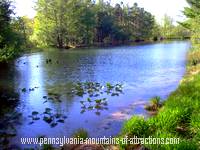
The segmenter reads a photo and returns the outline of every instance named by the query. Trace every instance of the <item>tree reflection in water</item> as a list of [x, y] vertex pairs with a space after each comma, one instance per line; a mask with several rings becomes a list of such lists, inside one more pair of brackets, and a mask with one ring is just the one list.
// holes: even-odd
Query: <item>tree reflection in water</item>
[[2, 147], [4, 149], [10, 149], [12, 146], [9, 142], [12, 137], [16, 136], [17, 133], [16, 128], [17, 125], [21, 124], [21, 120], [22, 114], [17, 111], [16, 108], [18, 106], [19, 100], [19, 96], [17, 93], [13, 92], [12, 88], [7, 88], [3, 87], [5, 88], [0, 88], [1, 89], [0, 92], [0, 147]]

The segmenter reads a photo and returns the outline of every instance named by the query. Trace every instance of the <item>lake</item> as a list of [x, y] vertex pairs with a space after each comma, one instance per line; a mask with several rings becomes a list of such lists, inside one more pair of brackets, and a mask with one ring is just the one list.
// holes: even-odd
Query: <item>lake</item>
[[[16, 60], [13, 66], [8, 70], [1, 68], [0, 79], [0, 85], [5, 86], [12, 85], [17, 93], [19, 93], [19, 102], [14, 109], [18, 112], [22, 114], [19, 120], [20, 124], [13, 125], [16, 129], [16, 135], [11, 140], [11, 144], [17, 145], [21, 148], [20, 141], [20, 137], [37, 137], [41, 136], [54, 137], [71, 137], [76, 130], [82, 128], [88, 132], [90, 137], [116, 136], [119, 133], [124, 121], [134, 115], [147, 115], [144, 109], [144, 105], [148, 103], [149, 99], [155, 96], [159, 96], [164, 100], [170, 93], [176, 89], [185, 72], [187, 50], [189, 49], [190, 43], [186, 41], [172, 41], [174, 42], [149, 44], [133, 46], [122, 46], [109, 48], [87, 49], [58, 50], [54, 49], [50, 49], [47, 51], [26, 54]], [[82, 83], [89, 82], [100, 84], [102, 89], [108, 83], [112, 85], [118, 84], [122, 85], [123, 92], [115, 96], [102, 92], [100, 98], [106, 98], [106, 105], [105, 109], [83, 109], [81, 101], [87, 100], [88, 95], [79, 96], [70, 94], [74, 85], [78, 82]], [[62, 114], [62, 119], [52, 126], [44, 117], [43, 112], [51, 111], [52, 114]], [[31, 117], [32, 113], [36, 116], [35, 120]], [[54, 120], [60, 117], [54, 116]]]

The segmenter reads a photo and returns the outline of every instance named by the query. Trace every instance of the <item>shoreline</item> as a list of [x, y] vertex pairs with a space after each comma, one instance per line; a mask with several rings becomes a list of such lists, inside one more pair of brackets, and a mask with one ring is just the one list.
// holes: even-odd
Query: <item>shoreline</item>
[[[98, 46], [92, 45], [85, 47], [77, 47], [65, 49], [65, 48], [49, 47], [39, 47], [29, 48], [29, 49], [24, 51], [17, 57], [15, 59], [8, 62], [7, 63], [14, 61], [18, 58], [23, 56], [23, 55], [39, 52], [48, 51], [48, 49], [56, 49], [62, 51], [69, 51], [78, 50], [93, 49], [110, 48], [114, 47], [127, 46], [136, 46], [140, 45], [153, 44], [169, 42], [178, 41], [188, 41], [188, 39], [168, 39], [164, 40], [152, 41], [132, 42], [128, 44], [127, 43], [115, 45], [108, 45], [110, 44]], [[5, 62], [0, 62], [0, 64], [3, 63]]]
[[[169, 148], [172, 149], [194, 148], [195, 149], [199, 147], [198, 140], [200, 133], [200, 119], [197, 117], [200, 116], [200, 110], [199, 112], [200, 105], [198, 101], [200, 96], [200, 91], [197, 87], [200, 83], [200, 61], [194, 64], [193, 61], [199, 59], [200, 50], [194, 51], [190, 48], [187, 54], [186, 70], [184, 75], [182, 79], [179, 84], [178, 88], [170, 94], [168, 98], [164, 102], [164, 104], [155, 116], [151, 116], [146, 119], [142, 117], [134, 116], [130, 119], [125, 122], [123, 128], [122, 128], [120, 137], [126, 135], [142, 137], [147, 137], [151, 136], [157, 138], [164, 138], [168, 137], [173, 138], [180, 138], [180, 145], [160, 145], [162, 144], [152, 145], [149, 144], [141, 146], [150, 149], [154, 149], [156, 150]], [[121, 143], [120, 148], [124, 149], [125, 148], [132, 149], [134, 145], [127, 144], [129, 145], [122, 145]]]
[[151, 44], [162, 43], [166, 42], [181, 41], [186, 41], [189, 39], [164, 39], [162, 40], [155, 40], [157, 41], [151, 40], [145, 40], [135, 41], [127, 42], [116, 44], [109, 44], [103, 43], [99, 44], [95, 44], [83, 46], [73, 46], [70, 48], [65, 48], [49, 47], [45, 47], [45, 49], [49, 48], [53, 48], [63, 50], [68, 50], [79, 49], [83, 49], [83, 50], [85, 49], [98, 48], [96, 49], [101, 48], [108, 48], [112, 47], [127, 46], [133, 46], [140, 45]]

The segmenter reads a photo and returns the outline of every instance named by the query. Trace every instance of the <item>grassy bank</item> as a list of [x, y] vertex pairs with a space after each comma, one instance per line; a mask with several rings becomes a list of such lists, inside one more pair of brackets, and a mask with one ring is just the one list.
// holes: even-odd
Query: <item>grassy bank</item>
[[[185, 150], [200, 149], [200, 142], [199, 144], [200, 138], [200, 49], [197, 50], [191, 50], [188, 54], [188, 58], [187, 71], [185, 76], [181, 82], [177, 90], [172, 93], [165, 102], [163, 107], [159, 111], [157, 115], [146, 119], [142, 118], [144, 117], [133, 116], [130, 120], [126, 121], [122, 130], [122, 137], [126, 135], [130, 137], [136, 136], [142, 138], [148, 138], [150, 135], [154, 138], [180, 138], [180, 144], [164, 145], [160, 144], [154, 145], [143, 145], [145, 148], [153, 150], [167, 150], [176, 149]], [[134, 149], [135, 145], [128, 144], [130, 145], [119, 145], [123, 149]]]

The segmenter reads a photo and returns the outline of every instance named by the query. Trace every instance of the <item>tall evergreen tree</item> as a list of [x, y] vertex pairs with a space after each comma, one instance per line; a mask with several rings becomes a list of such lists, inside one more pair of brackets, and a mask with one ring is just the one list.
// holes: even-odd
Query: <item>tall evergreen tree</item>
[[186, 7], [184, 11], [184, 14], [190, 19], [187, 22], [182, 24], [183, 25], [191, 30], [192, 36], [192, 41], [194, 49], [199, 48], [200, 46], [200, 39], [199, 41], [200, 37], [200, 1], [198, 0], [187, 0], [188, 3], [190, 7]]

